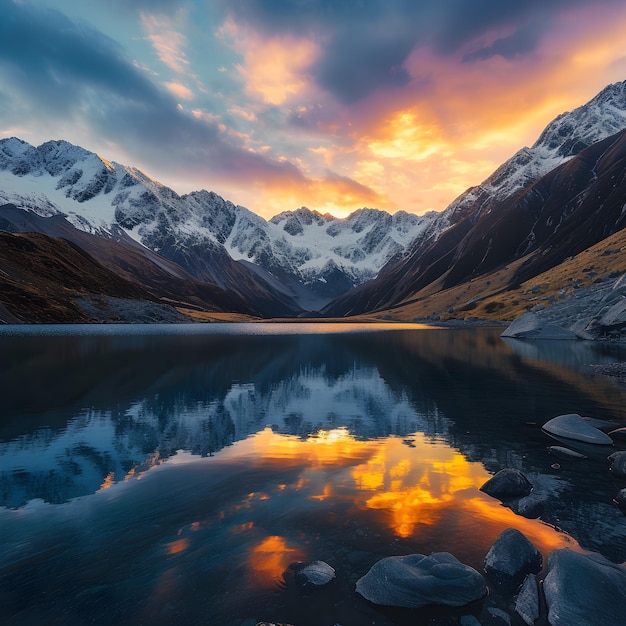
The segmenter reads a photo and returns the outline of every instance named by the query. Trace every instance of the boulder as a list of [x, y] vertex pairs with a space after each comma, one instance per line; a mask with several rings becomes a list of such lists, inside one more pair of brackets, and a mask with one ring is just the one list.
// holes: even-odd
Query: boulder
[[565, 447], [561, 446], [549, 446], [547, 449], [549, 454], [561, 460], [582, 460], [588, 458], [583, 454], [575, 451]]
[[610, 470], [613, 475], [619, 478], [626, 478], [626, 451], [618, 451], [608, 456], [608, 461], [611, 463]]
[[527, 496], [532, 490], [532, 485], [523, 473], [517, 469], [505, 468], [497, 473], [480, 487], [480, 490], [489, 495], [499, 499], [503, 499]]
[[541, 516], [545, 508], [545, 499], [533, 495], [523, 497], [513, 503], [509, 504], [510, 508], [517, 514], [529, 519], [535, 519]]
[[515, 606], [515, 610], [526, 624], [532, 626], [539, 617], [540, 612], [539, 605], [539, 596], [536, 577], [534, 574], [530, 574], [526, 578], [516, 599]]
[[514, 320], [500, 336], [505, 337], [523, 339], [551, 339], [555, 340], [566, 339], [577, 339], [577, 336], [570, 330], [562, 327], [554, 323], [547, 322], [534, 312], [528, 312], [523, 314]]
[[548, 611], [548, 620], [551, 626], [591, 626], [624, 624], [626, 619], [626, 569], [608, 560], [600, 554], [581, 554], [566, 548], [551, 552], [548, 563], [548, 571], [543, 585]]
[[295, 578], [297, 583], [302, 587], [321, 587], [331, 582], [335, 577], [335, 569], [323, 561], [318, 560], [307, 564], [303, 564], [296, 567]]
[[458, 561], [452, 554], [441, 552], [428, 556], [417, 554], [384, 558], [373, 565], [367, 574], [356, 582], [356, 591], [369, 601], [379, 605], [407, 608], [418, 608], [429, 605], [463, 606], [480, 599], [486, 595], [487, 589], [483, 576], [475, 569]]
[[553, 435], [588, 443], [604, 445], [610, 445], [614, 442], [607, 434], [590, 425], [578, 414], [564, 414], [556, 417], [550, 420], [543, 425], [543, 430]]
[[514, 587], [519, 586], [528, 574], [540, 572], [543, 560], [542, 555], [532, 543], [519, 531], [513, 528], [508, 528], [500, 534], [486, 555], [485, 564], [485, 569], [489, 577], [496, 583]]

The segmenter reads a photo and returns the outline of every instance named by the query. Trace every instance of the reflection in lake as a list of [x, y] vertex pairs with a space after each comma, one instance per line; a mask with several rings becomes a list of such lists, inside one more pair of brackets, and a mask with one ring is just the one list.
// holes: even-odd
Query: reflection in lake
[[[626, 560], [626, 520], [610, 501], [623, 485], [607, 473], [604, 447], [584, 462], [555, 464], [545, 448], [553, 442], [530, 422], [542, 423], [559, 413], [576, 412], [624, 425], [624, 391], [609, 381], [586, 374], [584, 364], [614, 360], [619, 354], [592, 344], [553, 342], [547, 355], [503, 342], [497, 329], [442, 330], [372, 329], [368, 332], [319, 332], [325, 328], [291, 325], [259, 326], [195, 327], [165, 335], [136, 328], [98, 334], [0, 334], [0, 505], [0, 615], [7, 624], [167, 623], [253, 625], [260, 619], [298, 624], [397, 624], [354, 594], [354, 582], [381, 556], [446, 550], [479, 570], [492, 542], [505, 527], [516, 526], [544, 553], [565, 545], [600, 551], [615, 561]], [[542, 520], [525, 520], [478, 490], [491, 473], [503, 467], [520, 467], [548, 501]], [[288, 568], [294, 561], [324, 559], [338, 571], [337, 583], [319, 595], [305, 596], [289, 582]], [[495, 593], [485, 602], [493, 607], [504, 601]]]

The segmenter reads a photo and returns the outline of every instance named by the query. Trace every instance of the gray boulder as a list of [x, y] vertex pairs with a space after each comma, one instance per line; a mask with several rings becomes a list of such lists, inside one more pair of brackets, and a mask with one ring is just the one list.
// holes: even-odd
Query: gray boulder
[[512, 498], [526, 496], [532, 491], [533, 486], [523, 473], [517, 469], [505, 468], [497, 473], [480, 487], [481, 491], [495, 498], [502, 499]]
[[335, 577], [335, 569], [323, 561], [318, 560], [298, 567], [295, 576], [296, 580], [301, 587], [321, 587], [331, 582]]
[[565, 447], [561, 446], [549, 446], [547, 449], [549, 454], [559, 459], [564, 460], [582, 460], [588, 458], [583, 454], [575, 451]]
[[515, 610], [526, 624], [532, 626], [539, 617], [540, 612], [539, 603], [539, 596], [536, 577], [534, 574], [530, 574], [526, 578], [516, 599], [515, 606]]
[[518, 587], [528, 574], [540, 572], [543, 560], [542, 555], [532, 543], [519, 531], [513, 528], [508, 528], [500, 534], [486, 555], [485, 564], [485, 569], [488, 575], [495, 583]]
[[588, 443], [604, 445], [610, 445], [614, 442], [607, 434], [590, 425], [578, 414], [564, 414], [556, 417], [550, 420], [543, 425], [543, 430], [553, 435]]
[[519, 515], [529, 519], [535, 519], [541, 516], [544, 511], [546, 500], [543, 498], [538, 497], [534, 495], [523, 497], [509, 505], [514, 512]]
[[567, 339], [577, 339], [577, 336], [572, 331], [554, 323], [549, 322], [533, 312], [527, 312], [514, 320], [500, 336], [504, 337], [526, 339], [552, 339], [556, 340]]
[[618, 451], [608, 456], [608, 461], [611, 463], [610, 470], [613, 475], [619, 478], [626, 478], [626, 451]]
[[487, 587], [482, 575], [474, 569], [460, 562], [449, 553], [441, 552], [427, 556], [419, 554], [389, 557], [383, 559], [374, 564], [367, 574], [356, 582], [356, 591], [369, 601], [379, 605], [407, 608], [418, 608], [429, 605], [463, 606], [480, 599], [486, 595]]
[[580, 554], [566, 548], [559, 550], [554, 550], [549, 557], [548, 570], [543, 586], [548, 610], [548, 621], [553, 626], [591, 626], [610, 625], [626, 624], [626, 568], [611, 562], [599, 554]]

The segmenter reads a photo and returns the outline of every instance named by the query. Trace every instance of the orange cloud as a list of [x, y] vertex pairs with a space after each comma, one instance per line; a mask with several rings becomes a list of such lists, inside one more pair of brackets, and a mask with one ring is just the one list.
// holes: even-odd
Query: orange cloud
[[306, 39], [289, 36], [265, 38], [250, 30], [244, 29], [229, 20], [219, 32], [222, 36], [231, 40], [234, 46], [243, 56], [243, 63], [237, 66], [237, 70], [245, 82], [246, 92], [255, 97], [260, 97], [263, 102], [273, 105], [281, 105], [290, 97], [301, 92], [308, 85], [307, 69], [312, 64], [318, 53], [318, 45]]
[[175, 96], [180, 99], [187, 100], [193, 100], [194, 96], [193, 92], [185, 86], [179, 83], [173, 82], [164, 83], [165, 87]]

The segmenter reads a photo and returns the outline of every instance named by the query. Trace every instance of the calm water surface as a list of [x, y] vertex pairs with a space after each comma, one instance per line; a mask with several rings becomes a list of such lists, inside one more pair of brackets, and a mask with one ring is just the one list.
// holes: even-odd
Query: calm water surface
[[[504, 342], [498, 329], [427, 329], [414, 326], [307, 325], [234, 325], [6, 327], [0, 329], [0, 622], [10, 625], [53, 624], [197, 624], [251, 626], [262, 620], [309, 626], [459, 623], [461, 614], [471, 612], [488, 625], [490, 607], [511, 611], [510, 600], [495, 589], [480, 606], [449, 612], [382, 612], [354, 593], [354, 582], [383, 556], [447, 551], [480, 570], [489, 547], [504, 528], [517, 527], [546, 555], [558, 547], [599, 551], [617, 563], [626, 560], [626, 519], [611, 502], [625, 483], [607, 473], [606, 448], [584, 450], [590, 457], [582, 462], [557, 461], [545, 448], [556, 443], [537, 426], [558, 414], [574, 412], [626, 426], [626, 393], [616, 383], [591, 375], [586, 366], [626, 358], [615, 349], [582, 342]], [[541, 519], [525, 519], [477, 489], [503, 466], [523, 469], [547, 504]], [[305, 593], [295, 585], [290, 564], [321, 558], [337, 570], [337, 580], [327, 588]]]

